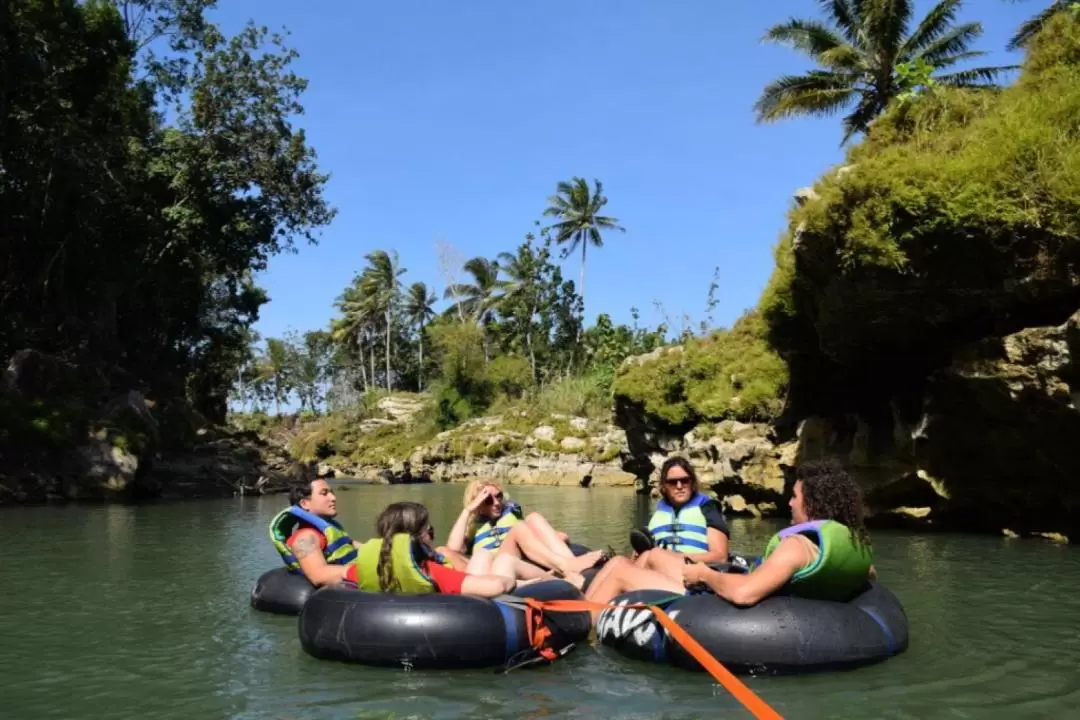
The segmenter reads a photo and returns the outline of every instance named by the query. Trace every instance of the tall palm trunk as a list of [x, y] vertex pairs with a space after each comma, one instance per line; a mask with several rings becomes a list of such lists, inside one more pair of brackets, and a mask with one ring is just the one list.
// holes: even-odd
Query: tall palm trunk
[[238, 373], [239, 389], [241, 412], [246, 412], [246, 397], [242, 365], [237, 370]]
[[422, 320], [419, 325], [418, 344], [418, 392], [423, 392], [423, 340], [424, 324]]
[[536, 303], [534, 302], [531, 307], [525, 334], [526, 342], [530, 357], [533, 383], [536, 384], [537, 380], [536, 362], [535, 353], [532, 341], [532, 331], [533, 318], [536, 312]]
[[[582, 315], [584, 314], [585, 294], [585, 282], [586, 260], [586, 251], [588, 244], [588, 238], [586, 237], [581, 241], [582, 251], [582, 261], [580, 275], [580, 293], [582, 304]], [[578, 334], [580, 338], [580, 328]]]
[[586, 252], [588, 244], [588, 237], [586, 236], [581, 240], [582, 254], [582, 260], [580, 276], [580, 289], [581, 307], [578, 326], [575, 335], [575, 342], [570, 350], [569, 359], [566, 371], [566, 378], [572, 374], [575, 358], [575, 352], [577, 347], [581, 341], [581, 336], [584, 320], [585, 284], [586, 258]]
[[371, 388], [374, 389], [376, 382], [376, 373], [375, 354], [376, 336], [373, 335], [372, 340], [369, 346], [369, 351], [371, 375]]
[[359, 361], [363, 390], [366, 392], [370, 387], [368, 381], [366, 369], [364, 361], [364, 343], [362, 330], [357, 333], [356, 342], [357, 346]]
[[391, 340], [391, 317], [389, 309], [385, 312], [386, 330], [385, 352], [386, 372], [386, 388], [387, 392], [391, 392], [391, 354], [390, 350]]

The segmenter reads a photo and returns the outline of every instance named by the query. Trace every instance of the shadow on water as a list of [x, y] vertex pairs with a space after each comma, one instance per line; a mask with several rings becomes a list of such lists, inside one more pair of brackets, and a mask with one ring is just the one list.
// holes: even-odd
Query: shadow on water
[[[295, 619], [256, 613], [247, 606], [251, 586], [260, 574], [280, 562], [266, 538], [266, 526], [285, 498], [271, 497], [158, 505], [21, 509], [2, 513], [6, 537], [24, 539], [18, 554], [0, 563], [0, 664], [0, 716], [16, 718], [240, 718], [254, 720], [314, 718], [541, 718], [577, 714], [622, 718], [748, 717], [708, 676], [626, 660], [603, 648], [583, 646], [555, 666], [503, 675], [488, 671], [409, 672], [316, 661], [300, 649]], [[1080, 639], [1079, 614], [1080, 557], [1074, 548], [985, 537], [877, 532], [874, 536], [877, 564], [883, 580], [905, 603], [913, 631], [910, 651], [883, 664], [852, 671], [810, 676], [749, 678], [746, 682], [787, 718], [991, 718], [1066, 717], [1080, 704]], [[591, 546], [628, 550], [628, 528], [645, 523], [650, 504], [627, 490], [511, 486], [513, 499], [550, 517], [575, 540]], [[378, 511], [395, 499], [424, 501], [442, 540], [460, 511], [462, 485], [353, 486], [339, 494], [340, 519], [357, 538], [370, 534]], [[733, 549], [758, 553], [778, 523], [732, 519]]]

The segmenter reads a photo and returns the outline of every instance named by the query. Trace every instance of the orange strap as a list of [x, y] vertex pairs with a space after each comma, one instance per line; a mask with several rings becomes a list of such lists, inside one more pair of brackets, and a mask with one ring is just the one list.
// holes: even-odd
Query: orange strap
[[545, 610], [565, 612], [577, 612], [609, 609], [648, 609], [653, 612], [661, 624], [678, 643], [756, 718], [760, 720], [783, 720], [781, 715], [777, 712], [740, 680], [729, 671], [658, 606], [641, 604], [612, 605], [583, 600], [562, 600], [540, 601], [530, 598], [524, 598], [530, 608], [541, 612]]

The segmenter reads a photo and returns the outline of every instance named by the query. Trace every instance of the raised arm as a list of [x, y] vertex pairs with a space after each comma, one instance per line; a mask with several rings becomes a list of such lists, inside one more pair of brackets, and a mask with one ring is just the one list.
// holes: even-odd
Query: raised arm
[[466, 541], [468, 528], [472, 514], [468, 508], [464, 508], [459, 515], [451, 529], [446, 545], [450, 549], [459, 553], [466, 553]]
[[450, 532], [446, 545], [450, 549], [459, 553], [467, 553], [466, 544], [469, 524], [472, 516], [492, 492], [492, 488], [488, 486], [481, 489], [472, 503], [460, 513]]

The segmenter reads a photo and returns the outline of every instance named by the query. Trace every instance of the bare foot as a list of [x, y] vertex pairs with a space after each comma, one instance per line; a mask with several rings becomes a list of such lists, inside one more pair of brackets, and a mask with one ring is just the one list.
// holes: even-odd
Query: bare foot
[[596, 550], [582, 555], [566, 562], [566, 571], [571, 573], [580, 572], [593, 567], [603, 556], [603, 551]]

